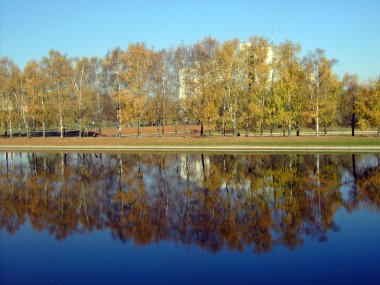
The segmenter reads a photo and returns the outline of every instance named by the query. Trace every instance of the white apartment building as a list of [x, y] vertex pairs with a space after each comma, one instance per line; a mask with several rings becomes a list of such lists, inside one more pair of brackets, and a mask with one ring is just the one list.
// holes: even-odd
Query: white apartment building
[[[179, 88], [178, 95], [179, 99], [184, 99], [186, 96], [186, 77], [185, 79], [187, 68], [186, 68], [179, 70]], [[270, 65], [270, 69], [268, 79], [268, 83], [271, 82], [273, 75], [273, 70], [272, 66], [273, 58], [273, 49], [270, 45], [268, 48], [267, 54], [266, 63]], [[239, 50], [240, 52], [244, 52], [248, 50], [251, 46], [251, 42], [241, 42], [239, 45]]]

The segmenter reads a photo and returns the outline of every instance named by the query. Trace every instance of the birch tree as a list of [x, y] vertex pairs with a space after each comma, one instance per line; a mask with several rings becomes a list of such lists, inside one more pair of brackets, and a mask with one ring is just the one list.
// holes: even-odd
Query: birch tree
[[221, 102], [220, 109], [220, 113], [222, 124], [222, 135], [226, 136], [226, 126], [229, 120], [231, 122], [234, 136], [237, 136], [237, 128], [238, 128], [240, 108], [241, 102], [240, 102], [245, 85], [244, 71], [244, 63], [242, 55], [239, 51], [239, 42], [237, 39], [223, 43], [217, 51], [215, 57], [217, 68], [217, 81], [220, 86], [219, 90], [222, 95], [219, 101]]
[[58, 124], [61, 138], [65, 137], [64, 136], [64, 131], [67, 118], [66, 118], [68, 111], [73, 109], [73, 105], [71, 101], [69, 101], [69, 97], [71, 86], [70, 78], [71, 76], [71, 68], [70, 63], [66, 56], [55, 50], [49, 50], [49, 56], [42, 59], [42, 63], [44, 75], [47, 79], [48, 86], [47, 91], [50, 97], [56, 102], [58, 119]]
[[127, 119], [136, 123], [138, 128], [137, 133], [137, 137], [141, 136], [140, 128], [143, 121], [146, 116], [147, 111], [146, 109], [146, 105], [149, 92], [149, 81], [151, 77], [151, 73], [153, 64], [153, 51], [147, 49], [145, 44], [130, 44], [126, 52], [122, 54], [122, 61], [126, 68], [122, 75], [126, 88], [121, 92], [125, 92], [126, 96], [124, 101], [126, 106], [124, 115]]
[[269, 58], [272, 51], [270, 46], [267, 40], [263, 38], [254, 36], [250, 38], [247, 49], [241, 51], [246, 53], [247, 59], [247, 66], [248, 94], [251, 98], [250, 107], [251, 112], [253, 113], [255, 124], [260, 127], [260, 132], [261, 136], [266, 125], [266, 119], [269, 115], [268, 108], [269, 104], [268, 103], [270, 98], [268, 98], [269, 92], [269, 88], [268, 84], [270, 81], [271, 59]]
[[[335, 79], [333, 78], [331, 69], [336, 62], [336, 60], [329, 60], [325, 55], [325, 51], [321, 49], [317, 49], [313, 52], [308, 54], [304, 59], [304, 66], [307, 78], [308, 78], [309, 92], [309, 104], [308, 108], [309, 116], [309, 120], [314, 121], [316, 132], [316, 136], [319, 136], [319, 132], [321, 116], [324, 115], [325, 125], [331, 124], [331, 120], [327, 119], [329, 114], [334, 117], [335, 111], [327, 110], [332, 105], [322, 103], [325, 101], [333, 101], [336, 97], [336, 88], [337, 83]], [[333, 108], [337, 108], [337, 106], [334, 102]]]
[[191, 95], [190, 89], [187, 83], [192, 81], [189, 80], [190, 74], [190, 67], [194, 64], [193, 59], [192, 52], [190, 47], [186, 46], [183, 43], [175, 49], [174, 54], [173, 65], [175, 77], [173, 83], [173, 87], [177, 95], [178, 93], [178, 98], [175, 103], [175, 109], [176, 111], [174, 115], [176, 129], [177, 127], [177, 122], [181, 121], [184, 126], [185, 131], [184, 134], [186, 138], [187, 132], [187, 126], [190, 116], [190, 111], [186, 98]]
[[275, 66], [276, 79], [274, 92], [275, 100], [277, 107], [277, 113], [276, 113], [278, 124], [282, 126], [283, 132], [285, 136], [285, 129], [289, 130], [287, 135], [291, 136], [291, 130], [293, 125], [296, 125], [296, 113], [297, 109], [296, 100], [299, 93], [299, 83], [301, 75], [301, 69], [299, 64], [298, 55], [301, 49], [300, 46], [288, 41], [279, 45], [277, 49], [277, 56]]
[[209, 134], [211, 136], [211, 127], [215, 122], [218, 117], [217, 107], [218, 107], [217, 81], [218, 79], [216, 75], [215, 53], [219, 43], [214, 38], [209, 37], [195, 44], [193, 47], [194, 64], [185, 71], [187, 72], [186, 79], [186, 84], [189, 88], [189, 95], [185, 98], [187, 107], [190, 111], [192, 116], [201, 126], [201, 136], [204, 136], [204, 126], [207, 125]]
[[351, 135], [355, 137], [355, 129], [357, 125], [358, 121], [358, 100], [360, 88], [358, 81], [358, 75], [345, 74], [342, 81], [343, 87], [343, 92], [341, 100], [341, 103], [347, 111], [347, 118], [350, 122], [351, 128]]
[[333, 73], [332, 68], [336, 61], [334, 60], [329, 60], [326, 58], [322, 58], [320, 69], [320, 73], [323, 79], [320, 84], [320, 123], [323, 128], [324, 135], [327, 135], [327, 128], [333, 125], [337, 122], [337, 116], [339, 100], [339, 96], [341, 92], [341, 84], [337, 78]]
[[30, 100], [29, 108], [30, 112], [30, 116], [32, 117], [34, 131], [37, 123], [42, 125], [43, 138], [46, 138], [46, 130], [47, 110], [46, 112], [47, 93], [46, 78], [43, 73], [41, 69], [41, 64], [33, 60], [28, 62], [24, 69], [24, 83], [26, 95]]
[[102, 70], [103, 64], [102, 59], [95, 57], [93, 57], [89, 59], [89, 73], [90, 71], [89, 79], [91, 83], [91, 90], [96, 96], [96, 119], [98, 132], [100, 135], [102, 131], [103, 119], [103, 106], [105, 102], [103, 94], [102, 83], [102, 77], [103, 75]]
[[122, 56], [124, 52], [117, 48], [112, 50], [105, 56], [103, 64], [103, 71], [104, 81], [106, 85], [106, 91], [110, 97], [112, 102], [115, 107], [116, 118], [117, 124], [117, 135], [120, 139], [121, 136], [122, 123], [122, 110], [124, 106], [125, 94], [126, 93], [122, 90], [126, 87], [123, 83], [123, 73], [125, 70], [125, 66], [122, 61]]
[[77, 105], [73, 112], [75, 120], [78, 123], [79, 137], [83, 136], [84, 129], [91, 123], [93, 115], [95, 110], [95, 95], [94, 88], [92, 78], [92, 73], [94, 72], [90, 59], [86, 58], [79, 59], [73, 59], [72, 85], [75, 96]]
[[1, 109], [0, 113], [2, 117], [1, 119], [4, 123], [5, 131], [5, 135], [11, 138], [13, 137], [13, 129], [16, 118], [17, 107], [16, 104], [16, 100], [21, 91], [21, 72], [15, 63], [5, 56], [0, 59], [0, 91]]
[[174, 55], [173, 51], [167, 51], [163, 50], [152, 54], [153, 58], [152, 66], [151, 94], [150, 99], [152, 106], [151, 111], [150, 109], [151, 116], [157, 127], [157, 136], [165, 136], [165, 126], [173, 117], [172, 111], [174, 107], [174, 96], [176, 89], [173, 83], [175, 79], [175, 74], [176, 72], [173, 66]]
[[375, 81], [371, 81], [366, 84], [362, 87], [358, 97], [357, 104], [357, 108], [359, 115], [358, 124], [363, 130], [369, 126], [373, 126], [377, 128], [377, 136], [380, 136], [380, 78]]

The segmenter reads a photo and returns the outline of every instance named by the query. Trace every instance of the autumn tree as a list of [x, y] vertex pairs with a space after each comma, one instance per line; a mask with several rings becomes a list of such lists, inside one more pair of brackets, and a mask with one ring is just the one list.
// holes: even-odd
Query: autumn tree
[[18, 97], [21, 92], [21, 72], [15, 63], [5, 56], [0, 59], [0, 96], [1, 112], [0, 110], [1, 120], [6, 130], [4, 135], [9, 135], [12, 139], [13, 135], [13, 129], [15, 121], [17, 118], [17, 103]]
[[103, 74], [102, 70], [103, 64], [103, 60], [97, 57], [93, 57], [89, 59], [89, 74], [90, 90], [96, 97], [96, 103], [94, 107], [94, 111], [93, 113], [97, 126], [98, 133], [101, 134], [103, 124], [104, 116], [104, 108], [105, 102], [104, 93], [102, 86], [102, 82]]
[[269, 97], [270, 93], [269, 85], [270, 81], [272, 54], [273, 53], [272, 48], [266, 39], [260, 37], [252, 36], [247, 44], [241, 46], [241, 51], [247, 59], [246, 66], [248, 89], [247, 94], [250, 98], [249, 108], [254, 118], [254, 124], [259, 126], [261, 136], [267, 123], [266, 120], [269, 116], [269, 103], [272, 98]]
[[175, 78], [173, 82], [173, 86], [176, 94], [178, 94], [178, 98], [175, 102], [174, 108], [175, 112], [173, 116], [177, 130], [177, 122], [181, 122], [184, 126], [185, 132], [185, 137], [187, 134], [187, 125], [189, 121], [190, 115], [190, 110], [187, 105], [186, 97], [190, 96], [191, 93], [190, 86], [188, 86], [187, 82], [191, 82], [190, 77], [190, 68], [194, 63], [191, 47], [187, 46], [182, 43], [175, 49], [174, 53], [173, 66]]
[[[177, 89], [174, 85], [176, 70], [173, 68], [174, 52], [169, 50], [169, 51], [161, 50], [163, 51], [152, 53], [152, 63], [151, 78], [150, 82], [151, 86], [151, 93], [149, 97], [149, 101], [151, 105], [149, 114], [153, 122], [155, 122], [157, 127], [157, 136], [165, 136], [165, 125], [173, 118], [175, 106], [174, 97], [176, 94]], [[161, 125], [161, 132], [159, 128]]]
[[358, 97], [357, 108], [359, 113], [359, 117], [358, 124], [361, 128], [365, 128], [371, 126], [377, 127], [378, 131], [377, 132], [377, 136], [380, 136], [380, 79], [375, 80], [377, 81], [372, 81], [362, 87]]
[[337, 120], [337, 116], [339, 101], [339, 97], [341, 90], [341, 84], [335, 75], [333, 74], [332, 67], [336, 62], [336, 60], [329, 60], [326, 58], [322, 58], [322, 63], [320, 67], [320, 72], [323, 79], [320, 84], [320, 122], [323, 128], [324, 134], [325, 136], [327, 133], [327, 128], [335, 124]]
[[33, 61], [28, 62], [24, 69], [23, 75], [24, 77], [24, 86], [26, 95], [30, 100], [29, 108], [30, 112], [33, 122], [33, 128], [35, 129], [37, 123], [42, 124], [42, 130], [44, 139], [46, 136], [46, 123], [48, 114], [46, 105], [47, 103], [47, 79], [45, 75], [42, 70], [41, 65], [37, 62], [33, 60]]
[[282, 126], [283, 132], [285, 136], [285, 129], [289, 130], [287, 135], [291, 135], [292, 126], [299, 125], [299, 118], [297, 118], [297, 114], [299, 111], [299, 106], [296, 104], [300, 102], [299, 97], [299, 83], [301, 76], [301, 68], [299, 63], [298, 54], [301, 50], [300, 46], [289, 41], [284, 42], [286, 43], [280, 44], [277, 48], [277, 53], [275, 65], [275, 70], [276, 78], [274, 86], [274, 99], [276, 107], [276, 116], [278, 124]]
[[224, 42], [217, 50], [215, 54], [216, 68], [217, 69], [216, 76], [218, 85], [215, 89], [222, 94], [220, 101], [220, 113], [222, 128], [221, 134], [225, 137], [226, 131], [226, 126], [229, 121], [232, 125], [233, 133], [236, 137], [238, 127], [241, 102], [240, 100], [245, 89], [246, 83], [243, 70], [245, 61], [242, 55], [239, 51], [239, 42], [236, 38], [235, 40]]
[[81, 137], [85, 128], [91, 123], [94, 116], [95, 110], [95, 89], [93, 79], [93, 72], [96, 72], [91, 65], [90, 59], [86, 58], [82, 58], [80, 59], [73, 59], [72, 78], [72, 86], [76, 101], [77, 105], [73, 112], [74, 118], [78, 125], [78, 129], [79, 137]]
[[69, 111], [73, 110], [73, 103], [69, 98], [71, 87], [71, 83], [70, 79], [72, 70], [70, 63], [66, 55], [62, 55], [59, 51], [51, 50], [49, 52], [49, 56], [42, 59], [42, 68], [44, 75], [47, 79], [47, 88], [49, 96], [52, 100], [54, 100], [57, 107], [58, 124], [61, 138], [64, 136], [64, 130], [68, 120], [67, 116]]
[[126, 68], [122, 75], [122, 79], [126, 87], [120, 91], [125, 94], [124, 99], [124, 110], [123, 117], [126, 122], [133, 122], [137, 124], [137, 137], [141, 136], [140, 128], [142, 123], [146, 116], [146, 106], [148, 95], [150, 91], [150, 83], [152, 74], [153, 60], [153, 51], [146, 48], [145, 44], [130, 44], [126, 52], [121, 55], [121, 59]]
[[117, 125], [117, 135], [120, 139], [121, 136], [122, 123], [122, 109], [124, 105], [125, 96], [125, 92], [122, 91], [125, 87], [123, 78], [123, 74], [125, 71], [125, 66], [122, 60], [122, 56], [124, 52], [118, 48], [116, 48], [108, 52], [104, 59], [103, 66], [103, 79], [105, 83], [106, 87], [106, 92], [111, 99], [115, 108], [116, 117]]
[[211, 133], [211, 126], [214, 124], [218, 117], [217, 106], [218, 108], [218, 97], [216, 80], [218, 80], [216, 74], [215, 53], [219, 43], [214, 39], [209, 36], [202, 41], [195, 44], [192, 50], [194, 58], [194, 64], [186, 70], [186, 84], [188, 87], [189, 95], [185, 97], [185, 101], [186, 107], [190, 112], [193, 119], [199, 122], [201, 126], [201, 136], [204, 136], [204, 126], [208, 125], [209, 136]]
[[343, 91], [340, 102], [341, 106], [342, 106], [341, 111], [346, 120], [350, 122], [352, 133], [351, 131], [353, 137], [355, 134], [355, 129], [357, 125], [358, 119], [358, 99], [360, 90], [360, 86], [358, 80], [358, 76], [356, 75], [345, 74], [342, 81], [343, 87]]
[[326, 131], [327, 125], [331, 125], [334, 120], [334, 116], [336, 115], [337, 103], [339, 88], [339, 84], [332, 73], [332, 68], [336, 61], [337, 60], [329, 60], [325, 55], [325, 51], [322, 49], [316, 49], [315, 51], [308, 54], [304, 59], [304, 69], [306, 73], [306, 78], [308, 79], [309, 89], [308, 96], [309, 94], [309, 105], [307, 109], [309, 121], [313, 121], [316, 129], [316, 136], [319, 136], [320, 121], [323, 117], [323, 122]]

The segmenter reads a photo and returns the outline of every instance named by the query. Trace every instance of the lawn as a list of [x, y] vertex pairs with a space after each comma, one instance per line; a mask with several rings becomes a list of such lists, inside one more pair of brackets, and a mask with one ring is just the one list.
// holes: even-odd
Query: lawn
[[12, 138], [14, 139], [4, 138], [0, 138], [0, 146], [62, 146], [66, 147], [73, 146], [98, 146], [104, 148], [114, 146], [197, 146], [203, 146], [207, 147], [218, 146], [285, 146], [294, 147], [298, 146], [302, 147], [325, 146], [380, 146], [380, 138], [371, 136], [358, 136], [354, 137], [346, 136], [325, 136], [316, 137], [312, 136], [292, 137], [223, 137], [219, 136], [205, 137], [186, 137], [181, 136], [175, 137], [124, 137], [120, 138], [112, 137], [82, 138], [69, 138], [49, 137], [45, 139], [40, 137], [32, 138]]

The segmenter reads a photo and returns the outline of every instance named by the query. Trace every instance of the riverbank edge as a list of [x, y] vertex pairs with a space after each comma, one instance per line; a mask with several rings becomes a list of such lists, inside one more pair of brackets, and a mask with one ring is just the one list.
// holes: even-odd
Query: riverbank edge
[[253, 152], [322, 152], [337, 152], [341, 153], [368, 152], [380, 152], [380, 146], [312, 146], [261, 146], [239, 145], [214, 145], [210, 146], [196, 145], [188, 146], [156, 145], [142, 145], [138, 146], [126, 145], [109, 145], [105, 146], [97, 145], [81, 145], [83, 146], [73, 145], [58, 146], [56, 145], [21, 145], [0, 145], [0, 152], [15, 151], [25, 151], [29, 152], [34, 151], [43, 152], [41, 151], [56, 152], [80, 152], [80, 151], [101, 153], [102, 152], [185, 152], [193, 152], [200, 153], [204, 152], [211, 153], [235, 153], [242, 152], [246, 153]]

